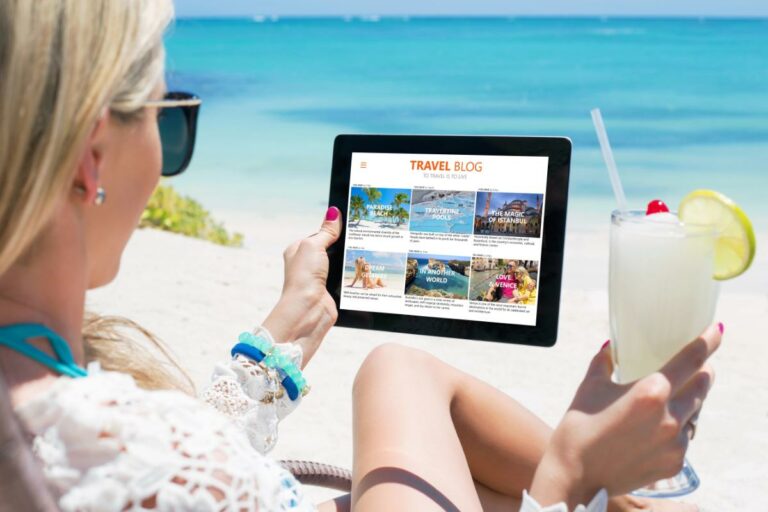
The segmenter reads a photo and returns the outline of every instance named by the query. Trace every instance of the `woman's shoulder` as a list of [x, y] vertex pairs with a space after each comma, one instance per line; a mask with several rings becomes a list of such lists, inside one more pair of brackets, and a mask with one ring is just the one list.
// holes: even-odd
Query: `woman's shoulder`
[[147, 390], [138, 386], [132, 376], [125, 373], [102, 370], [96, 362], [88, 365], [88, 377], [81, 378], [59, 377], [53, 384], [30, 399], [16, 407], [16, 412], [22, 422], [32, 434], [38, 435], [48, 428], [65, 418], [76, 423], [84, 423], [113, 414], [122, 415], [140, 414], [146, 416], [155, 413], [161, 415], [184, 409], [209, 409], [205, 404], [186, 394], [175, 390]]

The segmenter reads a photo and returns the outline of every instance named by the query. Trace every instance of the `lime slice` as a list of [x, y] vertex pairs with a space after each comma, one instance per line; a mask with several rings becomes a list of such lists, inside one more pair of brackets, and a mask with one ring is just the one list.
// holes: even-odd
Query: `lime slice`
[[755, 236], [751, 222], [745, 213], [729, 198], [718, 192], [710, 190], [695, 190], [686, 196], [680, 203], [678, 214], [681, 221], [685, 223], [709, 225], [714, 226], [718, 233], [715, 248], [715, 271], [714, 278], [718, 280], [725, 280], [733, 278], [743, 273], [750, 265], [754, 257], [756, 245]]

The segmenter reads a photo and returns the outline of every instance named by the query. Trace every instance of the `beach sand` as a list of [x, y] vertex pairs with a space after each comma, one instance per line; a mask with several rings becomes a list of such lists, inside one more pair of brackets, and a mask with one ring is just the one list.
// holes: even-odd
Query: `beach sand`
[[[272, 455], [278, 458], [310, 459], [351, 467], [352, 447], [350, 390], [357, 368], [372, 348], [388, 340], [423, 349], [466, 371], [479, 376], [522, 402], [551, 425], [555, 425], [567, 406], [592, 357], [608, 336], [607, 275], [607, 229], [568, 231], [559, 341], [554, 348], [547, 349], [337, 328], [332, 329], [305, 374], [313, 389], [300, 408], [280, 425], [280, 440]], [[312, 233], [319, 224], [314, 217], [287, 217], [277, 225], [264, 219], [230, 216], [229, 225], [247, 233], [246, 249], [225, 248], [201, 241], [152, 230], [139, 230], [128, 245], [118, 278], [111, 285], [88, 293], [87, 306], [100, 313], [126, 315], [160, 336], [169, 345], [201, 389], [216, 361], [225, 359], [237, 335], [261, 322], [279, 295], [282, 282], [282, 251], [289, 241]], [[714, 359], [718, 379], [702, 412], [696, 439], [690, 446], [689, 459], [703, 481], [700, 490], [683, 500], [697, 502], [703, 512], [720, 512], [726, 510], [760, 510], [768, 507], [765, 489], [765, 462], [768, 458], [768, 389], [764, 372], [768, 358], [768, 262], [766, 255], [768, 232], [758, 236], [759, 253], [752, 269], [744, 277], [724, 284], [716, 319], [725, 322], [725, 342]], [[338, 493], [308, 488], [310, 495], [320, 500]], [[512, 431], [515, 425], [499, 425]], [[418, 393], [406, 399], [419, 400]]]

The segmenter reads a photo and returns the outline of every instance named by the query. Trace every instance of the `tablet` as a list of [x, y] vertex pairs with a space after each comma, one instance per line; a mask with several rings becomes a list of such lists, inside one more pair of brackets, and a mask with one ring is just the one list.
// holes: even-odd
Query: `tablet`
[[339, 309], [337, 326], [551, 347], [556, 342], [560, 299], [571, 148], [568, 138], [541, 137], [435, 136], [342, 135], [335, 139], [329, 203], [341, 209], [344, 227], [340, 240], [329, 249], [330, 266], [327, 286]]

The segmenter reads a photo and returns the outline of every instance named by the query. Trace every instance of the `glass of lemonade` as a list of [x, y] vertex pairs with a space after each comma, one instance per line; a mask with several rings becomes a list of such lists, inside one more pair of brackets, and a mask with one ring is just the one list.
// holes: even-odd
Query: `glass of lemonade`
[[[614, 379], [620, 383], [629, 383], [657, 371], [687, 344], [695, 339], [713, 320], [719, 285], [714, 278], [716, 229], [710, 225], [694, 225], [681, 223], [674, 214], [662, 213], [647, 215], [645, 211], [613, 211], [610, 231], [609, 300], [612, 355], [615, 369]], [[674, 478], [659, 482], [634, 493], [642, 496], [665, 497], [677, 496], [693, 492], [699, 485], [698, 477], [686, 461], [681, 473]]]

